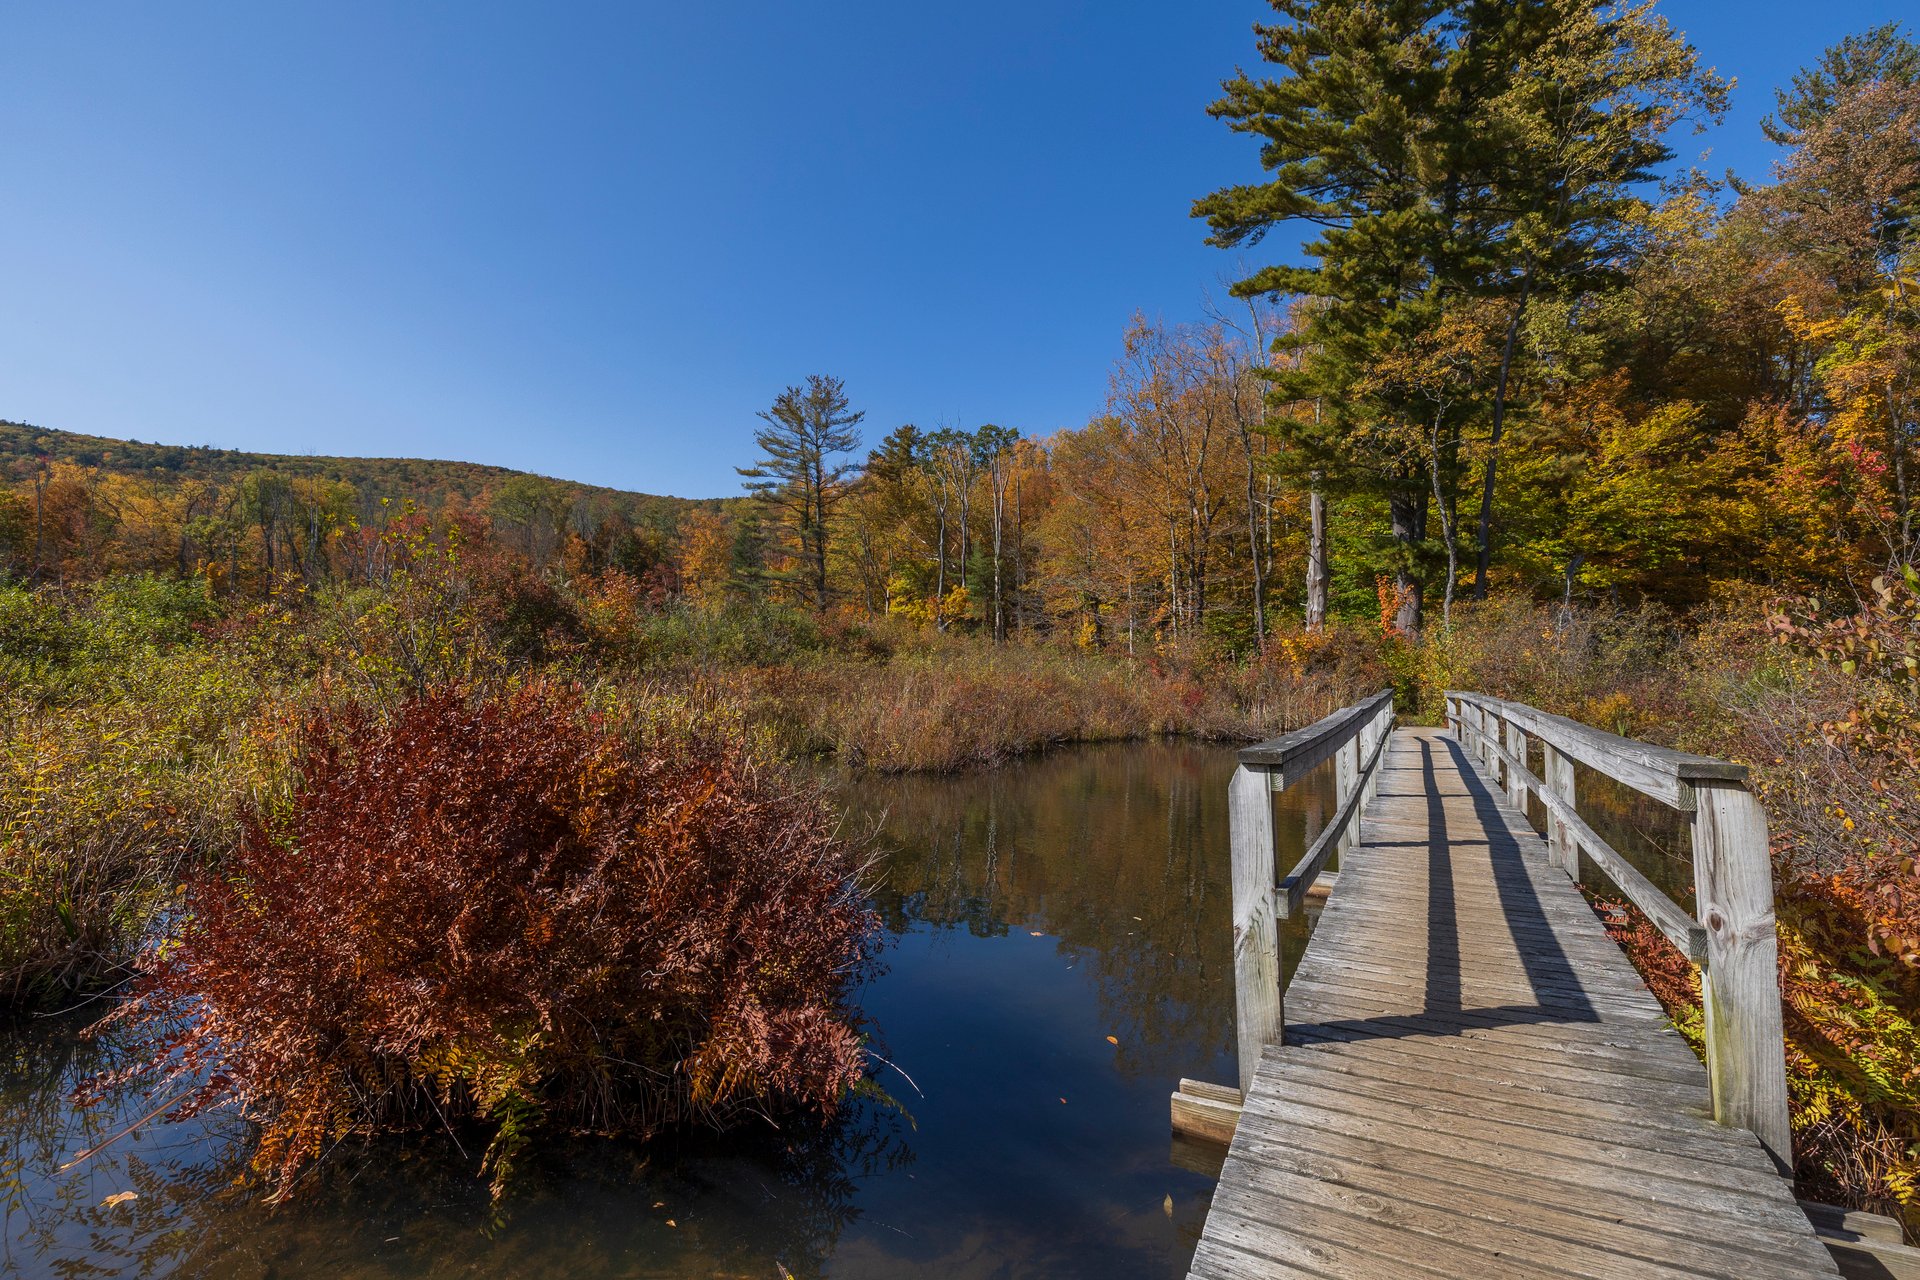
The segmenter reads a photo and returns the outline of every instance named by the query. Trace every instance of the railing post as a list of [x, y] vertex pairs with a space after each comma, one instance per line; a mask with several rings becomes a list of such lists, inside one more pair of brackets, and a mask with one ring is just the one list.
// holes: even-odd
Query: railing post
[[[1335, 755], [1336, 809], [1344, 805], [1356, 786], [1361, 762], [1359, 735], [1357, 734], [1338, 749]], [[1336, 846], [1338, 853], [1344, 855], [1354, 844], [1354, 824], [1350, 824], [1339, 833]]]
[[1239, 1082], [1243, 1094], [1248, 1092], [1264, 1046], [1280, 1041], [1284, 1020], [1279, 974], [1280, 960], [1275, 898], [1275, 844], [1270, 770], [1264, 766], [1240, 764], [1231, 780], [1229, 794], [1235, 997]]
[[[1543, 743], [1545, 775], [1543, 779], [1546, 788], [1572, 809], [1576, 803], [1574, 761], [1549, 743]], [[1548, 816], [1548, 843], [1550, 860], [1561, 868], [1574, 880], [1579, 880], [1579, 857], [1578, 844], [1562, 822], [1550, 812]]]
[[[1375, 748], [1389, 736], [1392, 730], [1393, 708], [1389, 701], [1377, 714], [1370, 731], [1367, 755], [1371, 756]], [[1384, 764], [1384, 754], [1368, 778], [1364, 804], [1371, 804], [1377, 797], [1379, 776]]]
[[1487, 770], [1496, 789], [1504, 789], [1510, 781], [1510, 775], [1497, 749], [1506, 730], [1506, 721], [1498, 711], [1488, 711], [1488, 731], [1485, 743], [1484, 754]]
[[1702, 975], [1706, 1052], [1716, 1120], [1753, 1131], [1783, 1171], [1793, 1168], [1783, 1048], [1783, 1029], [1769, 842], [1765, 814], [1757, 798], [1736, 781], [1696, 780], [1697, 808], [1691, 828], [1698, 918], [1707, 930], [1707, 961]]
[[[1508, 754], [1523, 764], [1527, 762], [1528, 741], [1526, 733], [1516, 722], [1509, 720], [1505, 727], [1505, 744]], [[1518, 772], [1509, 768], [1507, 775], [1507, 794], [1510, 805], [1524, 816], [1528, 814], [1528, 794], [1527, 785]]]

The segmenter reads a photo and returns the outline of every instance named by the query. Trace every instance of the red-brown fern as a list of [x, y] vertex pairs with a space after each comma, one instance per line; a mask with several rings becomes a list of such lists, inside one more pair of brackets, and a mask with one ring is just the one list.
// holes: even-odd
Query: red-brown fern
[[493, 1125], [496, 1192], [518, 1148], [542, 1122], [579, 1131], [648, 1134], [665, 1125], [795, 1107], [830, 1113], [863, 1070], [861, 1039], [844, 1001], [849, 984], [871, 961], [875, 922], [855, 884], [855, 861], [820, 796], [764, 778], [738, 749], [720, 743], [615, 732], [567, 693], [534, 689], [480, 700], [445, 691], [408, 703], [386, 720], [352, 707], [311, 723], [292, 812], [254, 818], [232, 860], [191, 882], [176, 935], [149, 957], [144, 989], [122, 1014], [153, 1036], [143, 1075], [157, 1089], [197, 1081], [180, 1114], [231, 1104], [263, 1126], [254, 1165], [276, 1197], [339, 1136], [407, 1124], [475, 1119]]

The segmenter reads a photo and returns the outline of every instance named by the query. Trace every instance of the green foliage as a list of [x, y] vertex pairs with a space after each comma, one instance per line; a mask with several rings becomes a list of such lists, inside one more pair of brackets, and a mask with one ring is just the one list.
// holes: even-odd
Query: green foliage
[[1763, 130], [1774, 143], [1787, 144], [1827, 121], [1839, 100], [1858, 88], [1882, 81], [1903, 84], [1920, 83], [1920, 50], [1899, 23], [1889, 22], [1849, 35], [1822, 53], [1814, 65], [1795, 74], [1790, 87], [1775, 90], [1776, 114], [1761, 122]]

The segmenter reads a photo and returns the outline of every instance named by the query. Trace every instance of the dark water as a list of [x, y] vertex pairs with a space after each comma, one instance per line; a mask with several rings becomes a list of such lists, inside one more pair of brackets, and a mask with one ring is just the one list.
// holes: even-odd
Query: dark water
[[[232, 1185], [246, 1154], [244, 1127], [220, 1120], [145, 1126], [64, 1175], [55, 1166], [141, 1117], [140, 1107], [76, 1113], [65, 1100], [75, 1082], [111, 1063], [113, 1045], [76, 1039], [73, 1016], [0, 1032], [0, 1188], [7, 1214], [0, 1273], [27, 1276], [644, 1276], [649, 1277], [1182, 1276], [1212, 1193], [1195, 1152], [1170, 1147], [1167, 1098], [1179, 1077], [1234, 1079], [1226, 806], [1231, 751], [1185, 744], [1144, 744], [1070, 750], [990, 773], [941, 778], [841, 779], [853, 830], [880, 829], [879, 906], [891, 937], [886, 972], [859, 994], [887, 1061], [875, 1079], [901, 1106], [862, 1102], [825, 1132], [637, 1144], [585, 1140], [549, 1145], [500, 1223], [493, 1220], [471, 1141], [463, 1153], [444, 1135], [340, 1147], [321, 1165], [295, 1205], [269, 1210]], [[1280, 863], [1287, 867], [1330, 809], [1330, 781], [1319, 777], [1282, 798]], [[1289, 937], [1289, 963], [1305, 942]]]

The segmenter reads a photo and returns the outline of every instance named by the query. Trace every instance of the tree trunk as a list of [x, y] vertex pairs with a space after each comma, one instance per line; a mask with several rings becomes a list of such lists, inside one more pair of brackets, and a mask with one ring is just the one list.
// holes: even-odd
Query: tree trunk
[[1250, 438], [1247, 442], [1246, 492], [1249, 542], [1253, 590], [1252, 605], [1254, 637], [1257, 652], [1265, 653], [1264, 615], [1264, 585], [1260, 554], [1256, 467]]
[[1004, 643], [1006, 635], [1002, 588], [1003, 531], [1005, 508], [1005, 479], [1002, 461], [996, 457], [992, 475], [993, 501], [992, 541], [993, 545], [993, 635], [996, 643]]
[[934, 621], [937, 630], [945, 630], [944, 611], [946, 588], [947, 515], [948, 502], [944, 494], [937, 507], [936, 591], [934, 605]]
[[1425, 532], [1425, 504], [1417, 493], [1401, 490], [1390, 495], [1389, 506], [1393, 539], [1402, 547], [1401, 562], [1394, 574], [1396, 601], [1393, 625], [1396, 630], [1410, 637], [1418, 636], [1422, 624], [1423, 584], [1415, 569], [1413, 558]]
[[1533, 268], [1530, 258], [1523, 274], [1521, 291], [1505, 337], [1492, 410], [1488, 454], [1484, 476], [1477, 530], [1476, 571], [1473, 594], [1476, 600], [1487, 599], [1490, 576], [1490, 526], [1500, 445], [1503, 433], [1512, 362], [1518, 335], [1530, 297], [1533, 280]]
[[1315, 473], [1315, 487], [1310, 490], [1310, 532], [1307, 561], [1305, 626], [1308, 631], [1317, 632], [1323, 629], [1326, 619], [1328, 596], [1327, 535], [1325, 499], [1318, 485], [1319, 473]]
[[1431, 434], [1430, 475], [1435, 503], [1439, 508], [1447, 554], [1447, 570], [1443, 600], [1443, 627], [1450, 631], [1451, 623], [1451, 608], [1458, 579], [1458, 558], [1452, 505], [1443, 485], [1441, 462], [1441, 412], [1436, 412]]
[[1020, 484], [1016, 481], [1014, 488], [1014, 562], [1012, 583], [1014, 598], [1015, 629], [1026, 629], [1023, 589], [1024, 573], [1023, 549], [1024, 543], [1022, 508], [1022, 492]]

